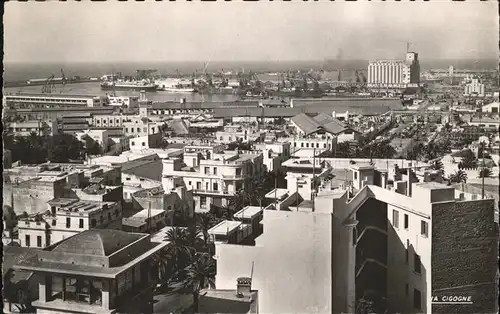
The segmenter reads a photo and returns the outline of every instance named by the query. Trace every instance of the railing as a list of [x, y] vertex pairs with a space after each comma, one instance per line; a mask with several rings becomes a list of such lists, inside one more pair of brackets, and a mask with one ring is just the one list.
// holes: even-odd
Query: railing
[[194, 194], [195, 193], [204, 194], [209, 194], [226, 195], [230, 195], [234, 194], [234, 192], [230, 192], [226, 190], [227, 191], [220, 190], [216, 190], [198, 189], [193, 189]]
[[376, 230], [383, 234], [387, 235], [387, 232], [384, 230], [378, 227], [374, 226], [367, 226], [365, 227], [364, 227], [361, 233], [357, 238], [356, 243], [358, 243], [361, 239], [367, 230]]
[[356, 277], [358, 277], [362, 271], [365, 265], [370, 262], [377, 264], [382, 267], [386, 268], [388, 267], [384, 264], [375, 259], [371, 258], [366, 258], [362, 264], [361, 265], [359, 269], [356, 274]]
[[222, 175], [222, 178], [225, 179], [244, 179], [247, 177], [244, 175]]

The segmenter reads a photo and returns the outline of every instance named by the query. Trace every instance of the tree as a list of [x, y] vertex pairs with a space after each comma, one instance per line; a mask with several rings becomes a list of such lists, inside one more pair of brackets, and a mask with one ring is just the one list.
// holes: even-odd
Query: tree
[[443, 164], [440, 160], [436, 160], [432, 162], [430, 166], [430, 169], [434, 170], [438, 170], [442, 171], [443, 169]]
[[487, 178], [491, 176], [492, 174], [492, 170], [486, 167], [482, 167], [479, 171], [478, 176], [479, 174], [479, 178]]
[[192, 292], [193, 298], [193, 305], [194, 311], [198, 312], [198, 308], [199, 292], [203, 289], [215, 289], [216, 261], [208, 254], [204, 253], [196, 254], [194, 262], [187, 268], [187, 278], [185, 284], [185, 286], [190, 288]]
[[459, 170], [449, 176], [449, 183], [459, 183], [463, 182], [466, 183], [467, 181], [467, 175], [463, 170]]
[[169, 242], [168, 246], [166, 248], [166, 254], [170, 257], [175, 260], [175, 272], [179, 272], [187, 264], [186, 261], [190, 259], [193, 252], [193, 248], [188, 245], [188, 238], [187, 233], [184, 228], [175, 227], [167, 231], [165, 240]]
[[211, 213], [195, 213], [196, 223], [199, 229], [203, 236], [203, 240], [205, 244], [206, 245], [207, 245], [209, 236], [208, 231], [211, 228], [216, 224], [216, 220], [213, 214]]
[[57, 134], [49, 138], [48, 145], [48, 154], [47, 158], [52, 162], [59, 162], [64, 163], [73, 160], [81, 159], [83, 157], [84, 147], [83, 143], [81, 142], [72, 135], [63, 133], [64, 134]]
[[477, 163], [472, 152], [471, 153], [464, 156], [462, 160], [458, 165], [459, 169], [469, 168], [473, 168], [477, 167]]
[[88, 155], [98, 155], [102, 153], [102, 146], [90, 137], [88, 135], [85, 139], [85, 150]]

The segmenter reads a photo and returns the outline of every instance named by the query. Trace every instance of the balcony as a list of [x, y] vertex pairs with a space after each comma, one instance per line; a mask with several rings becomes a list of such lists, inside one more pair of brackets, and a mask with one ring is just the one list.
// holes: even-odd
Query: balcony
[[193, 189], [193, 193], [196, 194], [200, 194], [219, 195], [224, 195], [231, 196], [235, 193], [233, 192], [220, 190], [216, 190], [198, 189]]
[[222, 179], [227, 180], [242, 180], [246, 178], [248, 176], [244, 175], [222, 175]]

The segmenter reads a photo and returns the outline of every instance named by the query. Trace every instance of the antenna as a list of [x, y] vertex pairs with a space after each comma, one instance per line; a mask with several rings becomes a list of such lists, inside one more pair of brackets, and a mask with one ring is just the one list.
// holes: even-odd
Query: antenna
[[251, 283], [253, 278], [254, 265], [254, 261], [252, 261], [251, 273], [250, 275]]
[[316, 157], [316, 150], [314, 147], [313, 152], [313, 176], [312, 189], [312, 193], [311, 197], [312, 201], [312, 210], [314, 213], [315, 209], [315, 201], [316, 183], [315, 165]]
[[149, 206], [148, 204], [148, 221], [147, 223], [148, 227], [148, 231], [151, 232], [151, 202], [148, 202]]
[[410, 44], [409, 40], [407, 43], [407, 52], [409, 52], [411, 42]]

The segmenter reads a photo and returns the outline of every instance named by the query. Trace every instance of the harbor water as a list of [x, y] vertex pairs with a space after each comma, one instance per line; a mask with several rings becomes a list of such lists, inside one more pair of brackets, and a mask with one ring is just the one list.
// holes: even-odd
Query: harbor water
[[[238, 95], [224, 94], [217, 94], [211, 95], [196, 93], [177, 93], [162, 91], [158, 91], [156, 92], [147, 92], [146, 95], [149, 100], [156, 102], [168, 102], [172, 101], [176, 102], [180, 102], [181, 99], [185, 98], [187, 102], [228, 102], [240, 99]], [[54, 95], [60, 94], [77, 95], [102, 96], [111, 95], [112, 91], [106, 90], [101, 90], [100, 86], [100, 82], [85, 82], [87, 83], [68, 84], [64, 87], [57, 83], [52, 93]], [[43, 86], [36, 86], [12, 87], [4, 88], [4, 94], [29, 93], [40, 93]], [[116, 96], [139, 96], [140, 91], [116, 90]]]

